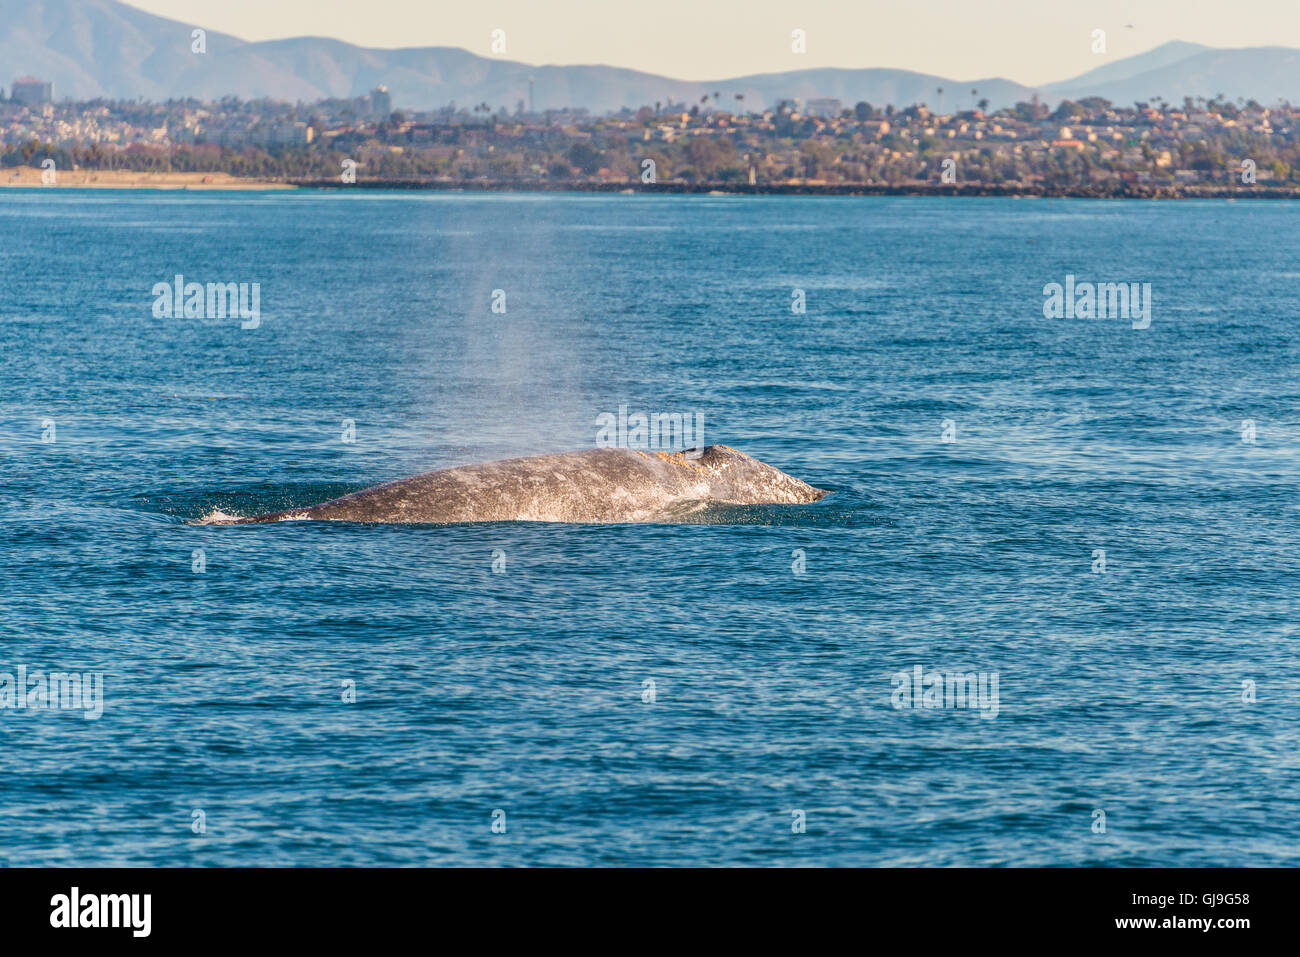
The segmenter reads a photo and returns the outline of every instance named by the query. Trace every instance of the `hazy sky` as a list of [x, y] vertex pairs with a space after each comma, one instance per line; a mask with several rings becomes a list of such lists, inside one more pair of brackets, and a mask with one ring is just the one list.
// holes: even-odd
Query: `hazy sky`
[[[455, 0], [133, 0], [132, 6], [250, 40], [306, 35], [327, 36], [373, 47], [456, 46], [489, 56], [493, 29], [505, 30], [506, 58], [536, 64], [599, 63], [633, 68], [681, 79], [701, 80], [814, 67], [895, 67], [939, 74], [963, 81], [998, 75], [1030, 85], [1059, 80], [1175, 39], [1226, 47], [1265, 45], [1300, 46], [1300, 0], [1259, 0], [1237, 4], [1221, 0]], [[1107, 56], [1091, 53], [1092, 30], [1107, 30]], [[807, 32], [807, 53], [791, 53], [791, 30]]]

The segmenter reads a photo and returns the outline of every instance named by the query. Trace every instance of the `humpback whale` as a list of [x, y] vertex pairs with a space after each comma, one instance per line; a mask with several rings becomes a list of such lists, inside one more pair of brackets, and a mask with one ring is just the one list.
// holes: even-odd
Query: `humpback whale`
[[804, 505], [829, 494], [728, 446], [716, 445], [675, 453], [606, 448], [535, 456], [443, 469], [384, 484], [311, 507], [236, 519], [222, 515], [212, 524], [243, 524], [306, 520], [369, 523], [465, 523], [519, 521], [566, 523], [630, 523], [663, 520], [697, 503]]

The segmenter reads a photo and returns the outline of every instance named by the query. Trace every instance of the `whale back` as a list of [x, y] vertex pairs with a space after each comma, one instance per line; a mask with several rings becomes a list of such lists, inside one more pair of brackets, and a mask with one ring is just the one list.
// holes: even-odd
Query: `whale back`
[[297, 519], [387, 523], [443, 523], [521, 521], [580, 523], [648, 522], [687, 502], [722, 502], [734, 504], [800, 504], [815, 501], [826, 493], [730, 447], [714, 445], [703, 450], [671, 453], [608, 448], [534, 456], [448, 468], [377, 486], [314, 507], [243, 519], [239, 523], [262, 523]]

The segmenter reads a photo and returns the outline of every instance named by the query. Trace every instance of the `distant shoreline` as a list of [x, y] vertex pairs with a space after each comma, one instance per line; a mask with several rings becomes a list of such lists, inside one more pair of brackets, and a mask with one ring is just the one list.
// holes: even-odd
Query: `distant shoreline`
[[578, 193], [715, 195], [868, 196], [903, 196], [1128, 199], [1251, 199], [1300, 200], [1300, 188], [1245, 186], [1235, 188], [1192, 186], [1160, 186], [1125, 184], [1117, 187], [1090, 186], [1086, 188], [1030, 186], [913, 184], [789, 184], [669, 183], [647, 184], [567, 182], [555, 183], [471, 181], [461, 182], [413, 180], [365, 181], [345, 185], [337, 180], [289, 179], [288, 183], [296, 187], [316, 189], [427, 190], [470, 192], [565, 192]]
[[84, 169], [56, 172], [55, 184], [42, 183], [42, 170], [31, 167], [0, 169], [0, 187], [24, 189], [125, 189], [243, 191], [306, 189], [472, 192], [716, 195], [741, 196], [866, 196], [1139, 199], [1170, 200], [1195, 199], [1300, 200], [1300, 188], [1255, 185], [1230, 187], [1132, 184], [1061, 187], [1032, 184], [829, 184], [643, 183], [564, 181], [456, 181], [423, 179], [359, 180], [354, 184], [345, 184], [337, 179], [249, 178], [214, 172], [152, 172]]
[[54, 171], [54, 184], [45, 184], [42, 179], [44, 170], [29, 166], [0, 168], [0, 187], [9, 188], [61, 189], [66, 188], [115, 189], [202, 190], [258, 190], [295, 188], [287, 183], [260, 178], [245, 178], [217, 172], [149, 172], [122, 170], [79, 169]]

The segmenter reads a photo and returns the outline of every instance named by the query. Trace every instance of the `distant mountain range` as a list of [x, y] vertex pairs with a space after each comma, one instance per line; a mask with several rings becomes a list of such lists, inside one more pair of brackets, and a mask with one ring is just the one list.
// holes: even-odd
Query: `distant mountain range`
[[943, 111], [966, 108], [984, 98], [996, 109], [1039, 95], [1045, 103], [1096, 95], [1124, 105], [1160, 98], [1179, 103], [1186, 96], [1253, 98], [1268, 105], [1282, 99], [1300, 103], [1300, 50], [1276, 47], [1222, 50], [1176, 41], [1073, 78], [1034, 89], [999, 77], [965, 81], [895, 69], [813, 69], [703, 82], [682, 81], [609, 66], [537, 66], [480, 56], [459, 48], [433, 47], [384, 50], [362, 48], [332, 39], [304, 37], [253, 43], [208, 30], [205, 55], [191, 52], [191, 31], [197, 26], [159, 17], [112, 0], [0, 0], [0, 69], [12, 72], [0, 85], [26, 74], [53, 81], [57, 98], [165, 99], [190, 96], [213, 100], [225, 95], [294, 101], [359, 95], [386, 84], [397, 107], [426, 110], [448, 105], [507, 107], [529, 102], [529, 83], [536, 109], [584, 107], [596, 113], [669, 101], [692, 103], [717, 92], [719, 106], [752, 108], [776, 105], [781, 99], [835, 97], [848, 106], [864, 100], [878, 107], [924, 102]]
[[1111, 63], [1072, 79], [1047, 85], [1040, 92], [1051, 98], [1078, 99], [1085, 96], [1100, 96], [1122, 105], [1162, 98], [1172, 103], [1181, 103], [1184, 97], [1214, 97], [1221, 94], [1230, 99], [1254, 99], [1264, 105], [1272, 105], [1281, 100], [1300, 104], [1300, 50], [1282, 47], [1265, 47], [1234, 49], [1217, 49], [1189, 43], [1171, 42], [1148, 52]]

